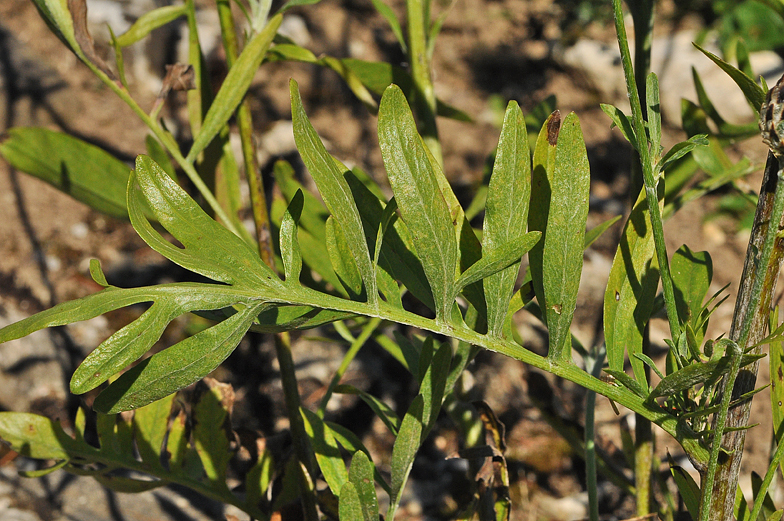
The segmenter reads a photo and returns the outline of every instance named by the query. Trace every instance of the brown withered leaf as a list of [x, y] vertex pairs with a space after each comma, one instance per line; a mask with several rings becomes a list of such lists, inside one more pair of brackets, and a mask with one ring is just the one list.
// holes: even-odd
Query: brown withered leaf
[[98, 55], [95, 48], [94, 41], [88, 30], [86, 0], [68, 0], [68, 7], [73, 20], [74, 34], [77, 42], [86, 58], [111, 79], [117, 82], [117, 77], [106, 62]]
[[176, 63], [172, 65], [166, 65], [167, 72], [162, 85], [161, 90], [158, 95], [158, 99], [162, 99], [166, 97], [171, 90], [178, 91], [185, 91], [195, 89], [194, 69], [191, 64]]

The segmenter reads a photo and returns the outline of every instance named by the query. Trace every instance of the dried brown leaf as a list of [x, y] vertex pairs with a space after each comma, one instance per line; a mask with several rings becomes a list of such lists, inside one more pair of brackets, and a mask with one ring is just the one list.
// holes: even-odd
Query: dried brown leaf
[[72, 17], [75, 37], [85, 57], [113, 81], [117, 80], [115, 73], [110, 69], [108, 64], [97, 54], [95, 47], [94, 41], [88, 30], [87, 19], [87, 9], [86, 0], [68, 0], [68, 7]]

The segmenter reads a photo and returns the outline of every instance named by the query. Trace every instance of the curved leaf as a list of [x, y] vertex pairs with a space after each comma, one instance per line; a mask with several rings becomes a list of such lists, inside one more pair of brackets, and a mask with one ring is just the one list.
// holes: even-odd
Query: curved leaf
[[278, 14], [269, 20], [266, 26], [250, 40], [229, 71], [220, 89], [217, 93], [205, 117], [200, 132], [196, 135], [186, 160], [193, 163], [196, 158], [210, 143], [226, 124], [232, 116], [246, 94], [254, 76], [262, 61], [282, 21], [282, 15]]
[[43, 180], [65, 193], [96, 210], [117, 218], [128, 219], [128, 212], [126, 206], [126, 191], [131, 168], [126, 164], [98, 147], [64, 133], [36, 127], [19, 127], [8, 130], [8, 136], [0, 145], [0, 153], [12, 167]]
[[245, 307], [226, 320], [178, 343], [150, 357], [123, 374], [95, 399], [94, 409], [108, 414], [141, 407], [190, 385], [210, 373], [231, 354], [250, 327], [254, 319], [266, 304], [258, 302]]
[[[129, 179], [128, 194], [128, 206], [131, 223], [142, 238], [149, 246], [180, 266], [215, 280], [231, 284], [242, 284], [252, 287], [284, 287], [275, 274], [245, 242], [227, 230], [204, 212], [187, 193], [174, 182], [156, 163], [146, 156], [138, 156], [136, 163], [136, 169]], [[178, 248], [164, 239], [150, 224], [141, 212], [140, 200], [147, 200], [155, 217], [185, 248]]]
[[121, 47], [125, 47], [134, 44], [148, 35], [154, 30], [167, 24], [186, 14], [188, 7], [186, 2], [180, 5], [163, 6], [145, 13], [135, 21], [131, 27], [123, 34], [116, 38], [115, 43]]

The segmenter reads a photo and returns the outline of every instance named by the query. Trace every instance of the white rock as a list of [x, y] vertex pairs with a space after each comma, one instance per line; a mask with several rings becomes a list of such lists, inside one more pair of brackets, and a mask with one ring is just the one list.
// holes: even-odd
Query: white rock
[[[663, 118], [680, 125], [681, 98], [696, 102], [696, 93], [692, 77], [692, 66], [697, 71], [710, 98], [725, 119], [735, 123], [754, 121], [755, 116], [742, 93], [733, 80], [692, 44], [696, 39], [696, 32], [683, 31], [673, 35], [654, 39], [652, 50], [651, 68], [659, 77]], [[595, 89], [606, 101], [617, 105], [628, 112], [628, 103], [618, 46], [591, 40], [581, 40], [572, 47], [564, 51], [560, 58], [565, 65], [579, 72], [587, 81], [587, 87]], [[764, 76], [769, 85], [775, 83], [784, 69], [784, 61], [773, 52], [759, 52], [751, 55], [750, 60], [755, 73]], [[711, 41], [703, 46], [715, 54], [720, 55], [718, 48]]]

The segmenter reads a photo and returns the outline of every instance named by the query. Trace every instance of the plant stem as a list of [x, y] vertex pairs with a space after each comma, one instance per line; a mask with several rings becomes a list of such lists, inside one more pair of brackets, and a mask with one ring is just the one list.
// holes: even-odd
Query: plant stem
[[[784, 254], [784, 245], [778, 235], [781, 226], [784, 209], [784, 190], [781, 186], [781, 179], [784, 174], [784, 166], [771, 151], [767, 161], [757, 208], [746, 257], [729, 338], [737, 343], [744, 352], [746, 346], [758, 343], [763, 337], [768, 318], [771, 299], [774, 292]], [[715, 484], [711, 497], [703, 499], [709, 502], [709, 509], [715, 519], [730, 519], [733, 514], [742, 453], [746, 431], [741, 429], [727, 432], [722, 442], [727, 456], [720, 461], [716, 469]], [[721, 384], [720, 392], [740, 396], [754, 389], [758, 368], [758, 361], [739, 372], [734, 390], [728, 387], [729, 378]], [[747, 400], [729, 409], [725, 428], [741, 427], [747, 425], [750, 412], [751, 401]], [[761, 352], [762, 346], [757, 346], [750, 353], [757, 354]], [[714, 419], [714, 430], [717, 424]]]
[[223, 221], [224, 225], [236, 235], [241, 236], [239, 232], [229, 219], [211, 191], [204, 182], [192, 163], [186, 160], [171, 135], [166, 132], [140, 107], [123, 86], [118, 84], [88, 60], [82, 60], [102, 82], [106, 85], [136, 113], [168, 151], [179, 165], [218, 218]]
[[436, 122], [436, 98], [431, 76], [430, 63], [427, 51], [427, 25], [430, 21], [425, 18], [425, 7], [422, 0], [407, 0], [408, 33], [409, 41], [408, 47], [410, 67], [414, 85], [414, 108], [419, 124], [419, 131], [425, 143], [439, 164], [443, 167], [443, 160]]
[[708, 521], [711, 517], [711, 498], [713, 493], [714, 481], [718, 465], [718, 461], [722, 448], [722, 441], [730, 403], [732, 399], [732, 391], [741, 366], [742, 352], [736, 343], [731, 341], [726, 349], [731, 350], [731, 365], [726, 377], [726, 392], [723, 393], [720, 410], [714, 423], [713, 440], [707, 472], [701, 484], [702, 496], [700, 506], [699, 521]]
[[478, 333], [467, 327], [448, 324], [424, 317], [392, 306], [380, 300], [378, 309], [371, 308], [365, 302], [357, 302], [325, 294], [302, 286], [286, 294], [285, 299], [249, 293], [248, 298], [267, 298], [271, 304], [300, 305], [345, 312], [370, 317], [375, 317], [446, 336], [500, 353], [575, 383], [587, 389], [592, 390], [636, 412], [640, 413], [677, 439], [687, 453], [697, 465], [707, 464], [709, 453], [699, 442], [695, 433], [664, 409], [653, 403], [646, 402], [644, 398], [618, 384], [605, 382], [592, 376], [571, 362], [563, 363], [550, 360], [527, 349], [515, 342], [499, 337]]
[[[288, 332], [275, 334], [275, 348], [280, 367], [281, 378], [295, 453], [299, 461], [312, 480], [318, 475], [315, 461], [315, 457], [306, 432], [300, 410], [299, 390], [295, 374], [295, 368], [291, 352], [290, 338]], [[318, 513], [315, 501], [315, 495], [306, 476], [301, 476], [300, 485], [305, 519], [309, 521], [318, 521]]]
[[[263, 183], [256, 159], [256, 151], [253, 136], [253, 130], [252, 117], [248, 101], [244, 99], [237, 109], [237, 121], [241, 143], [246, 176], [249, 187], [252, 211], [256, 232], [256, 239], [260, 256], [265, 263], [270, 266], [274, 266], [274, 255], [272, 249], [269, 217]], [[229, 0], [217, 0], [218, 11], [228, 68], [232, 67], [239, 53], [236, 35], [236, 30]]]
[[[652, 466], [654, 457], [654, 440], [651, 421], [638, 412], [635, 415], [635, 436], [634, 443], [635, 465], [634, 471], [636, 495], [636, 510], [637, 516], [646, 516], [650, 511]], [[642, 346], [642, 352], [648, 356], [650, 349], [650, 327], [647, 323], [643, 333]], [[650, 381], [650, 368], [645, 364], [644, 371], [646, 381]]]
[[[586, 487], [588, 492], [589, 504], [589, 521], [598, 521], [599, 517], [598, 504], [597, 465], [595, 442], [595, 416], [596, 392], [588, 390], [586, 397], [585, 428], [584, 433], [586, 472]], [[586, 358], [586, 369], [593, 377], [598, 377], [601, 372], [601, 368], [604, 360], [604, 350], [597, 350], [595, 357]]]
[[317, 412], [319, 416], [323, 418], [328, 403], [333, 393], [335, 387], [339, 382], [353, 359], [382, 322], [381, 318], [372, 318], [364, 327], [360, 335], [353, 340], [338, 369], [335, 373], [321, 402]]
[[621, 6], [621, 0], [613, 0], [615, 22], [619, 45], [631, 108], [635, 134], [637, 139], [647, 202], [649, 210], [654, 241], [660, 272], [666, 310], [672, 338], [676, 341], [680, 336], [681, 332], [677, 310], [673, 283], [670, 271], [662, 224], [661, 210], [659, 206], [659, 189], [658, 180], [654, 174], [655, 168], [652, 160], [647, 137], [640, 99], [636, 85], [628, 44]]

